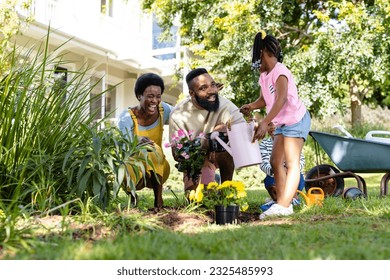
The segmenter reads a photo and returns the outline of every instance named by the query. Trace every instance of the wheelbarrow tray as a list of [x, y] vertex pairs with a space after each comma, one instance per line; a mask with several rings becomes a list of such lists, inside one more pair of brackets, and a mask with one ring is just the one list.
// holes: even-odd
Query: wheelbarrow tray
[[311, 131], [309, 133], [322, 148], [337, 167], [343, 171], [349, 171], [359, 173], [373, 173], [390, 172], [390, 144], [356, 138], [349, 138], [334, 134], [315, 131]]

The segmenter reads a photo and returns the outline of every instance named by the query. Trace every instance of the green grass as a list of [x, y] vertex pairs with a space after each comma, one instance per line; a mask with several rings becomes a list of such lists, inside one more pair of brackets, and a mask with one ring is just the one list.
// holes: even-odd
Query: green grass
[[[153, 191], [149, 189], [139, 190], [139, 204], [137, 209], [129, 208], [128, 198], [121, 190], [118, 198], [112, 202], [108, 208], [103, 210], [92, 203], [81, 202], [81, 200], [69, 201], [56, 212], [58, 216], [48, 216], [22, 209], [8, 211], [14, 214], [12, 219], [5, 219], [3, 224], [11, 230], [10, 239], [5, 236], [0, 246], [0, 259], [15, 260], [21, 259], [28, 260], [101, 260], [105, 259], [120, 260], [216, 260], [223, 259], [312, 260], [316, 259], [337, 260], [390, 260], [390, 246], [387, 241], [390, 234], [390, 196], [379, 198], [379, 187], [382, 174], [360, 174], [366, 181], [368, 188], [368, 199], [352, 201], [339, 197], [326, 199], [322, 207], [296, 207], [294, 215], [289, 217], [258, 221], [259, 206], [268, 196], [262, 182], [264, 175], [258, 167], [245, 168], [234, 173], [234, 180], [243, 181], [247, 187], [249, 207], [248, 211], [242, 214], [243, 222], [238, 225], [217, 226], [213, 222], [212, 213], [203, 208], [195, 208], [187, 205], [183, 193], [182, 176], [175, 168], [169, 151], [165, 151], [171, 163], [171, 174], [164, 187], [163, 197], [166, 208], [157, 214], [150, 210], [153, 206]], [[345, 188], [357, 185], [353, 178], [345, 180]], [[316, 164], [307, 155], [306, 170], [311, 168]]]
[[[65, 85], [59, 84], [52, 70], [67, 62], [48, 53], [47, 41], [36, 57], [27, 55], [20, 62], [16, 52], [9, 54], [13, 65], [8, 74], [0, 79], [1, 101], [0, 113], [2, 121], [0, 127], [0, 259], [45, 259], [49, 260], [76, 259], [174, 259], [390, 259], [388, 240], [390, 225], [389, 197], [378, 198], [380, 174], [363, 174], [368, 186], [368, 200], [347, 201], [341, 198], [327, 198], [323, 207], [297, 207], [294, 216], [258, 221], [258, 207], [268, 196], [263, 186], [264, 175], [257, 166], [235, 172], [234, 179], [244, 182], [247, 188], [249, 208], [247, 212], [241, 214], [242, 223], [238, 225], [218, 226], [213, 223], [212, 211], [187, 204], [183, 193], [182, 175], [175, 169], [170, 150], [164, 151], [171, 163], [171, 173], [169, 179], [164, 185], [164, 200], [167, 207], [158, 213], [148, 210], [153, 207], [153, 192], [148, 190], [139, 191], [139, 206], [135, 209], [130, 207], [128, 198], [122, 190], [115, 196], [120, 187], [125, 164], [129, 159], [133, 167], [142, 168], [140, 163], [145, 157], [136, 142], [127, 143], [112, 127], [101, 130], [84, 111], [94, 86], [84, 81], [87, 77], [86, 70], [73, 72], [71, 81]], [[315, 165], [316, 160], [312, 140], [305, 143], [306, 171]], [[356, 135], [364, 135], [365, 131], [375, 127], [370, 125], [361, 129]], [[347, 179], [345, 187], [356, 186], [354, 179]], [[321, 160], [328, 160], [322, 152]]]
[[[275, 218], [264, 221], [255, 220], [237, 225], [218, 226], [212, 223], [212, 219], [203, 208], [191, 209], [185, 204], [181, 188], [177, 188], [172, 191], [165, 189], [164, 194], [165, 205], [169, 207], [158, 214], [154, 214], [147, 210], [153, 206], [153, 191], [146, 189], [139, 192], [140, 200], [138, 210], [126, 210], [127, 198], [121, 193], [116, 209], [107, 214], [103, 212], [75, 217], [66, 217], [65, 222], [58, 221], [57, 230], [31, 230], [31, 245], [25, 248], [3, 252], [3, 259], [42, 259], [49, 260], [56, 259], [95, 260], [99, 259], [170, 260], [208, 259], [212, 260], [223, 259], [311, 260], [315, 259], [338, 260], [385, 260], [390, 258], [390, 246], [387, 239], [390, 234], [390, 196], [379, 198], [379, 182], [382, 174], [361, 174], [368, 184], [368, 199], [350, 201], [339, 197], [326, 199], [323, 206], [307, 208], [303, 205], [296, 208], [293, 216], [285, 218]], [[172, 230], [161, 221], [170, 214], [177, 214], [189, 219], [196, 217], [203, 218], [208, 216], [208, 221], [201, 224], [188, 224], [187, 228]], [[249, 211], [255, 218], [257, 215], [257, 207], [267, 196], [261, 182], [248, 187]], [[83, 224], [84, 228], [75, 229], [76, 222]]]
[[[50, 244], [40, 247], [38, 253], [19, 256], [28, 259], [111, 259], [118, 260], [122, 259], [155, 260], [171, 259], [175, 260], [206, 259], [296, 259], [300, 260], [317, 259], [361, 259], [387, 259], [390, 255], [390, 249], [388, 245], [389, 223], [382, 223], [380, 218], [371, 218], [361, 217], [350, 219], [348, 217], [338, 218], [333, 221], [326, 221], [326, 215], [324, 219], [310, 225], [304, 221], [294, 224], [262, 226], [240, 226], [222, 227], [211, 225], [198, 233], [189, 235], [165, 230], [160, 230], [147, 233], [142, 233], [123, 235], [114, 240], [92, 242], [53, 239]], [[360, 226], [361, 230], [353, 229]]]

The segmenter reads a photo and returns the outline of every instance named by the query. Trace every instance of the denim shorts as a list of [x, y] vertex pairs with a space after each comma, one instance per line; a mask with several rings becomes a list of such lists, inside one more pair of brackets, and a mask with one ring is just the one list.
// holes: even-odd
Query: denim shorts
[[310, 115], [308, 111], [306, 111], [306, 112], [302, 119], [297, 123], [292, 125], [287, 125], [289, 126], [283, 125], [281, 126], [276, 128], [274, 134], [275, 135], [281, 134], [286, 137], [300, 138], [304, 138], [304, 140], [306, 140], [311, 126], [311, 119]]

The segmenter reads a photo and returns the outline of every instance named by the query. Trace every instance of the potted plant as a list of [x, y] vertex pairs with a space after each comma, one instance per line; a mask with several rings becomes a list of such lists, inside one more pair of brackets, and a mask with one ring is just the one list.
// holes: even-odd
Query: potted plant
[[215, 182], [211, 182], [206, 186], [203, 184], [199, 184], [196, 190], [191, 191], [189, 197], [190, 201], [194, 203], [198, 203], [203, 205], [210, 209], [215, 209], [215, 216], [216, 224], [237, 223], [238, 219], [239, 211], [246, 211], [248, 208], [247, 195], [244, 184], [239, 181], [226, 181], [221, 184]]
[[171, 142], [164, 145], [166, 148], [170, 147], [173, 149], [177, 162], [174, 166], [181, 172], [185, 172], [188, 177], [194, 181], [195, 181], [199, 178], [206, 154], [206, 150], [202, 148], [202, 144], [201, 140], [205, 138], [205, 134], [201, 133], [197, 136], [195, 136], [193, 131], [187, 131], [180, 129], [176, 134], [172, 136]]

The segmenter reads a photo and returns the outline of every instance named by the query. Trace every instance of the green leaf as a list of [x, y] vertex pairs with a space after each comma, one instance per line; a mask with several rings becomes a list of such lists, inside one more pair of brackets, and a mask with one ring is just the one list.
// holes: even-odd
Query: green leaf
[[81, 197], [82, 197], [84, 193], [87, 188], [88, 184], [90, 180], [91, 175], [93, 171], [93, 169], [89, 169], [83, 174], [81, 178], [78, 182], [77, 189], [77, 194]]

